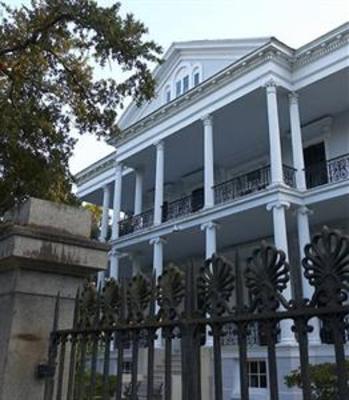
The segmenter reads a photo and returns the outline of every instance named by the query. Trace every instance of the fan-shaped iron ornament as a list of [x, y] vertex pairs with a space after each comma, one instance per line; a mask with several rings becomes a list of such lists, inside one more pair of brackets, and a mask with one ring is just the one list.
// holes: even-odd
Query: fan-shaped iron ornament
[[289, 281], [289, 266], [286, 260], [285, 252], [276, 249], [273, 245], [270, 245], [263, 241], [260, 248], [254, 250], [253, 255], [247, 259], [247, 267], [245, 271], [245, 284], [248, 289], [252, 299], [252, 308], [256, 309], [260, 312], [270, 311], [274, 311], [278, 309], [281, 303], [288, 305], [281, 292], [286, 288]]
[[98, 294], [95, 283], [91, 281], [87, 281], [84, 285], [81, 294], [79, 298], [78, 307], [78, 327], [81, 329], [87, 329], [92, 328], [95, 323], [96, 319], [96, 313], [98, 313], [99, 309], [97, 298], [98, 300]]
[[128, 319], [129, 323], [139, 323], [144, 322], [148, 315], [147, 314], [152, 296], [152, 287], [150, 279], [146, 278], [143, 274], [138, 274], [133, 277], [129, 284], [127, 288], [127, 297]]
[[111, 327], [115, 325], [121, 317], [121, 311], [123, 298], [122, 293], [122, 289], [118, 282], [112, 278], [107, 280], [101, 294], [101, 325], [107, 327]]
[[160, 309], [158, 314], [161, 319], [168, 320], [173, 320], [180, 316], [181, 311], [180, 306], [182, 305], [185, 293], [185, 286], [184, 273], [176, 266], [173, 264], [166, 268], [163, 274], [159, 277], [158, 281], [157, 292], [157, 299]]
[[203, 306], [203, 310], [212, 317], [221, 316], [225, 313], [230, 313], [229, 305], [229, 301], [232, 295], [234, 288], [234, 284], [235, 278], [232, 264], [228, 262], [225, 258], [218, 256], [214, 254], [211, 258], [205, 261], [204, 265], [201, 269], [197, 282], [198, 288], [198, 294]]
[[347, 300], [349, 287], [349, 237], [342, 234], [337, 230], [331, 230], [325, 226], [320, 233], [315, 235], [310, 244], [306, 245], [305, 250], [305, 257], [302, 262], [305, 270], [304, 275], [315, 289], [315, 293], [311, 302], [319, 307], [341, 305]]

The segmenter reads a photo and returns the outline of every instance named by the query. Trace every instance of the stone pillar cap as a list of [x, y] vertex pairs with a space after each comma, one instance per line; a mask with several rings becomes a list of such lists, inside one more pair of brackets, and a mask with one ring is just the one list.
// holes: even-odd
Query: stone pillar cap
[[64, 204], [56, 203], [31, 197], [24, 203], [5, 214], [5, 221], [18, 225], [29, 225], [56, 230], [86, 238], [90, 238], [91, 228], [91, 213], [87, 209], [70, 206]]

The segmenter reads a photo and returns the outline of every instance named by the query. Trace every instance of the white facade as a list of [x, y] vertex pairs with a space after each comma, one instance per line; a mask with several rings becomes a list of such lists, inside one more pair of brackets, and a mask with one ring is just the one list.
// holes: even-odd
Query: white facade
[[[304, 244], [309, 241], [311, 232], [324, 223], [349, 232], [349, 24], [345, 24], [295, 51], [273, 38], [184, 42], [173, 44], [165, 55], [166, 60], [154, 73], [157, 80], [157, 96], [152, 102], [139, 108], [132, 104], [120, 119], [122, 135], [114, 141], [115, 153], [77, 174], [78, 194], [81, 199], [103, 206], [102, 240], [110, 240], [112, 244], [110, 259], [112, 276], [132, 275], [132, 270], [150, 272], [153, 268], [159, 275], [168, 262], [183, 264], [192, 257], [199, 263], [214, 252], [231, 254], [237, 246], [244, 257], [261, 238], [271, 240], [286, 253], [291, 263], [298, 266]], [[282, 326], [279, 348], [281, 399], [300, 399], [299, 394], [283, 387], [283, 377], [289, 370], [297, 367], [298, 350], [287, 320]], [[231, 376], [231, 371], [238, 371], [237, 351], [233, 343], [225, 346], [225, 399], [239, 398], [238, 372]], [[329, 359], [331, 350], [321, 343], [316, 320], [311, 338], [311, 357], [316, 361]], [[251, 361], [263, 361], [265, 354], [263, 347], [255, 346], [250, 351]], [[251, 388], [251, 399], [268, 399], [267, 388]], [[108, 216], [113, 210], [112, 233], [108, 236]], [[304, 281], [303, 290], [305, 295], [311, 296], [311, 289]], [[293, 289], [289, 287], [285, 294], [291, 299]], [[263, 379], [256, 380], [264, 387]]]

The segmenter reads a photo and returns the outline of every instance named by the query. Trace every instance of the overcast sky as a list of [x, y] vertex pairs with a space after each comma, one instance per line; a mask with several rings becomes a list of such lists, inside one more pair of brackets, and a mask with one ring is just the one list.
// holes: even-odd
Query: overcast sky
[[[349, 20], [349, 0], [121, 0], [123, 12], [131, 12], [149, 28], [149, 34], [151, 38], [163, 46], [164, 50], [174, 41], [201, 39], [256, 37], [274, 36], [288, 45], [296, 48], [310, 41]], [[96, 140], [92, 137], [84, 137], [79, 140], [70, 164], [73, 174], [106, 155], [113, 150], [110, 146]], [[114, 0], [97, 0], [101, 5], [112, 4]], [[21, 4], [22, 0], [4, 0], [11, 4]]]

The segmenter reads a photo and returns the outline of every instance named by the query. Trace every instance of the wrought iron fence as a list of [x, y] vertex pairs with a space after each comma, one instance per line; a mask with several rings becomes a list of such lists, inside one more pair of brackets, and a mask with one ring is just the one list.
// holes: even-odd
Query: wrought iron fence
[[[181, 345], [181, 364], [182, 400], [201, 400], [201, 379], [207, 379], [200, 376], [200, 349], [203, 334], [208, 326], [213, 338], [214, 399], [223, 400], [222, 373], [222, 339], [226, 327], [234, 324], [238, 347], [240, 374], [240, 395], [242, 400], [249, 400], [248, 359], [248, 332], [257, 324], [264, 337], [268, 359], [268, 375], [270, 399], [275, 400], [279, 399], [276, 346], [279, 326], [285, 320], [293, 320], [293, 331], [298, 341], [303, 400], [313, 400], [309, 373], [308, 334], [311, 330], [308, 321], [316, 317], [322, 322], [321, 332], [329, 334], [334, 348], [337, 374], [335, 384], [338, 390], [333, 400], [347, 400], [349, 391], [347, 374], [345, 366], [345, 319], [349, 314], [348, 296], [349, 280], [349, 238], [338, 231], [324, 227], [305, 248], [305, 256], [302, 262], [304, 277], [315, 290], [311, 299], [304, 299], [299, 293], [292, 299], [286, 299], [283, 294], [288, 284], [295, 284], [290, 267], [283, 252], [263, 241], [247, 260], [245, 269], [241, 267], [238, 254], [233, 263], [215, 255], [198, 270], [191, 264], [183, 270], [173, 265], [169, 266], [158, 279], [139, 274], [127, 283], [120, 283], [112, 279], [107, 281], [103, 289], [97, 290], [93, 283], [86, 283], [81, 293], [77, 293], [73, 328], [62, 330], [58, 329], [58, 300], [47, 365], [56, 372], [46, 380], [45, 400], [126, 399], [137, 400], [140, 384], [138, 380], [140, 341], [145, 340], [147, 347], [147, 376], [142, 384], [146, 386], [146, 400], [155, 400], [155, 346], [161, 334], [164, 350], [163, 393], [160, 398], [171, 400], [173, 345], [175, 338], [179, 338]], [[128, 387], [124, 386], [123, 367], [125, 344], [131, 341], [131, 379]], [[112, 383], [110, 379], [110, 355], [112, 343], [117, 353], [117, 372]], [[97, 378], [97, 356], [102, 354], [103, 359], [101, 393], [96, 398]], [[243, 292], [247, 294], [248, 301], [244, 300]]]
[[305, 170], [306, 180], [308, 189], [314, 187], [329, 183], [334, 183], [342, 181], [349, 179], [349, 154], [347, 154], [319, 163], [308, 166]]

